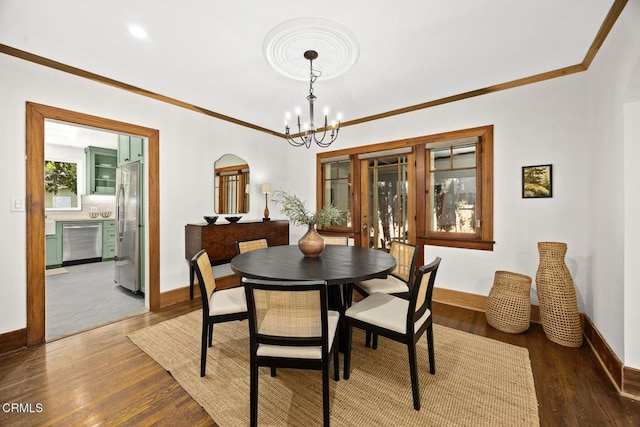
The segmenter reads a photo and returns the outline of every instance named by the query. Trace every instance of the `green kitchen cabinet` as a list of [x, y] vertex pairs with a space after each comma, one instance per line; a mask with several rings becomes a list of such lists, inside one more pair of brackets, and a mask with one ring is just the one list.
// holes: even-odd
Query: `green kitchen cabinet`
[[118, 142], [118, 166], [138, 161], [142, 161], [144, 159], [143, 144], [143, 138], [141, 137], [123, 135], [119, 135]]
[[90, 146], [85, 148], [87, 172], [87, 194], [115, 195], [116, 183], [116, 171], [118, 158], [118, 154], [117, 150]]
[[102, 234], [103, 232], [102, 241], [103, 248], [102, 255], [102, 261], [115, 259], [116, 226], [114, 220], [103, 220]]
[[51, 268], [60, 267], [62, 264], [62, 223], [57, 221], [56, 226], [56, 234], [52, 235], [45, 235], [45, 264], [46, 268]]

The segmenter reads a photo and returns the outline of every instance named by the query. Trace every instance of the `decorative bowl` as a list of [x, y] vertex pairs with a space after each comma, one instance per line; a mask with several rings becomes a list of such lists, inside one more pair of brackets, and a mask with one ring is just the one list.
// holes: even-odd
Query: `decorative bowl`
[[103, 211], [105, 212], [101, 212], [100, 215], [104, 218], [109, 218], [111, 216], [112, 212], [108, 211]]
[[99, 213], [97, 212], [90, 212], [89, 214], [90, 218], [97, 218], [99, 215]]
[[204, 218], [208, 224], [214, 224], [218, 218], [218, 216], [204, 216]]
[[240, 216], [228, 216], [224, 218], [230, 223], [235, 223], [239, 221], [242, 217]]

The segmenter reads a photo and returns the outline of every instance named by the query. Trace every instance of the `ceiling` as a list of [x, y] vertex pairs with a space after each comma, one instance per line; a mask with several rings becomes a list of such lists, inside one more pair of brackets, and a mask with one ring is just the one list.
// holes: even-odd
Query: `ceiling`
[[118, 148], [118, 134], [107, 131], [75, 125], [69, 125], [63, 122], [59, 122], [47, 119], [45, 122], [45, 147], [49, 145], [56, 145], [79, 148], [83, 149], [89, 146], [114, 149]]
[[[379, 0], [374, 3], [364, 0], [309, 2], [285, 0], [253, 1], [184, 0], [178, 1], [136, 0], [88, 1], [84, 0], [46, 1], [0, 0], [0, 44], [83, 70], [221, 115], [278, 133], [284, 132], [284, 114], [300, 106], [304, 121], [308, 115], [306, 100], [310, 83], [281, 75], [267, 61], [263, 47], [266, 38], [275, 27], [296, 18], [317, 18], [330, 21], [353, 36], [357, 42], [354, 63], [342, 75], [315, 81], [316, 125], [325, 106], [330, 108], [330, 117], [339, 112], [347, 124], [395, 110], [418, 105], [580, 64], [584, 61], [612, 7], [623, 2], [611, 0], [519, 0], [413, 0], [397, 1]], [[316, 49], [319, 54], [313, 68], [331, 70], [341, 52], [335, 49], [337, 43], [309, 25], [309, 33], [292, 39], [283, 55], [302, 68], [309, 66], [302, 56], [305, 49]], [[149, 36], [145, 39], [134, 38], [127, 29], [132, 23], [143, 27]]]

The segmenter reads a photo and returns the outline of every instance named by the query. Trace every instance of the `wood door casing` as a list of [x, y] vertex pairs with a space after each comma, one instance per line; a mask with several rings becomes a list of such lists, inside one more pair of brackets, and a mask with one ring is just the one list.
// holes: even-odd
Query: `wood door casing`
[[37, 345], [45, 342], [45, 254], [44, 249], [45, 235], [44, 230], [45, 218], [43, 173], [42, 166], [44, 162], [44, 119], [52, 119], [79, 125], [127, 134], [139, 135], [148, 139], [148, 155], [145, 160], [148, 170], [148, 221], [149, 251], [148, 255], [149, 273], [148, 281], [149, 309], [152, 311], [160, 308], [159, 267], [159, 155], [159, 134], [158, 130], [35, 103], [26, 102], [26, 227], [27, 301], [27, 346]]

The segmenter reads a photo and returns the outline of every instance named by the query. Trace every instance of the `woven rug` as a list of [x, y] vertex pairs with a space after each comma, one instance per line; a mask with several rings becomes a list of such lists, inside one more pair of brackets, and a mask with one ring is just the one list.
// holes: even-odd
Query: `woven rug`
[[[364, 332], [354, 328], [351, 377], [345, 381], [340, 370], [340, 382], [330, 381], [330, 399], [331, 425], [339, 426], [539, 426], [536, 396], [528, 351], [529, 350], [434, 324], [436, 375], [429, 374], [426, 338], [420, 340], [418, 352], [421, 410], [416, 412], [413, 407], [406, 347], [381, 337], [376, 351], [364, 347]], [[201, 310], [131, 333], [129, 338], [171, 374], [177, 381], [211, 416], [221, 427], [249, 425], [249, 342], [247, 320], [214, 325], [214, 346], [208, 349], [207, 372], [204, 378], [199, 377], [200, 359]], [[322, 424], [321, 372], [279, 368], [275, 379], [270, 376], [268, 368], [261, 368], [259, 380], [259, 426], [308, 426]]]

